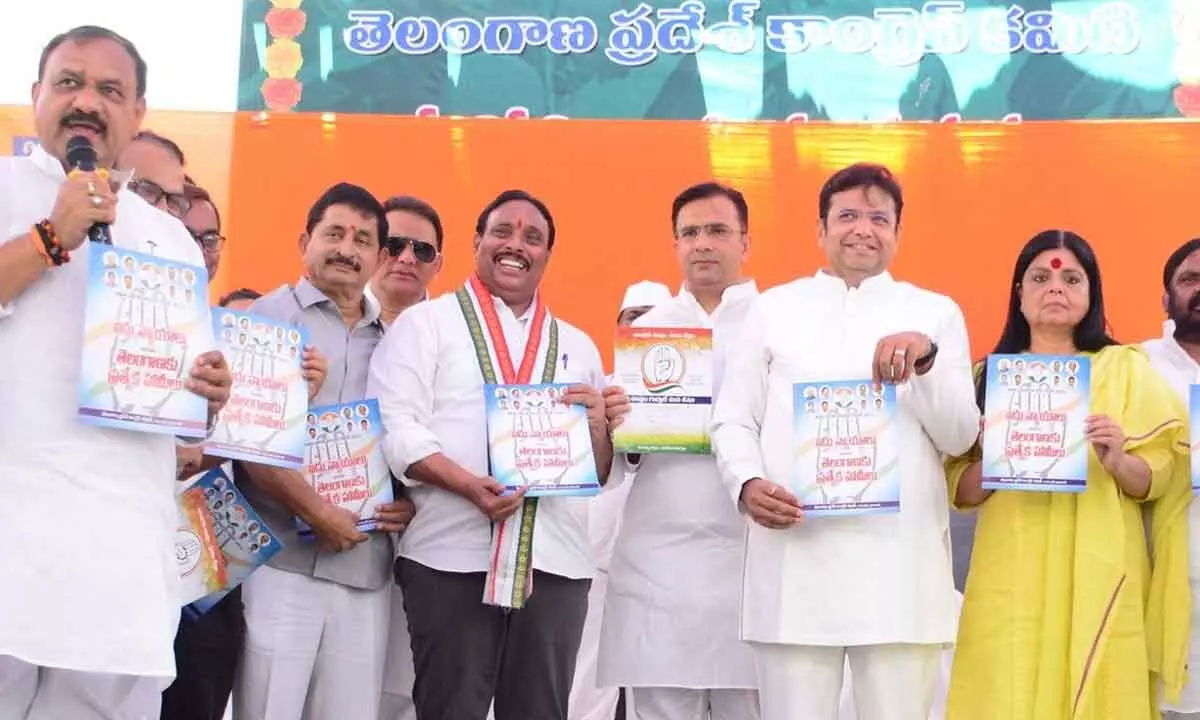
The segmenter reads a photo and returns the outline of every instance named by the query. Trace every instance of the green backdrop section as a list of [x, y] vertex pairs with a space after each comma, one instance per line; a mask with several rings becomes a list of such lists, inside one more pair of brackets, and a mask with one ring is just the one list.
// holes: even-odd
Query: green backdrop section
[[820, 120], [840, 122], [1148, 118], [1191, 116], [1200, 109], [1200, 3], [1196, 0], [1059, 0], [1029, 0], [1021, 5], [983, 0], [900, 1], [818, 0], [687, 0], [683, 2], [598, 0], [247, 0], [243, 20], [238, 108], [392, 114], [629, 119]]

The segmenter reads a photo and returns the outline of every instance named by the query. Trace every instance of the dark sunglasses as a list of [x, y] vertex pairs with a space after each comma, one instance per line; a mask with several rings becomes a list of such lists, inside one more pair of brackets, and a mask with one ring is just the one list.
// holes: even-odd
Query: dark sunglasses
[[385, 243], [385, 248], [393, 258], [402, 254], [407, 246], [412, 246], [414, 256], [419, 262], [427, 264], [433, 262], [438, 254], [437, 248], [432, 244], [404, 236], [389, 236]]
[[137, 194], [150, 205], [157, 205], [165, 199], [166, 208], [171, 215], [180, 218], [187, 214], [191, 207], [191, 200], [183, 193], [171, 193], [158, 184], [150, 180], [136, 177], [128, 182], [127, 188]]

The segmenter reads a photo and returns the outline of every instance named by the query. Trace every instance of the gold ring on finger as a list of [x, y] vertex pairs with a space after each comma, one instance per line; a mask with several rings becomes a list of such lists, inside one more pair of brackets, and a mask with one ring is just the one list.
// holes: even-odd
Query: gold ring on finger
[[767, 496], [772, 497], [775, 495], [776, 490], [776, 486], [773, 485], [768, 488], [767, 493], [766, 491]]
[[89, 194], [94, 196], [96, 194], [97, 190], [95, 183], [90, 180], [87, 185], [88, 190]]
[[90, 201], [93, 207], [98, 208], [102, 205], [103, 201], [99, 195], [90, 195]]

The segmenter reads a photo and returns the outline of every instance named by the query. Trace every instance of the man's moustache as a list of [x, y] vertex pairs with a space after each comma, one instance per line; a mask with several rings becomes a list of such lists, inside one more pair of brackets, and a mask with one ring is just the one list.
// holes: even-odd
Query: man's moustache
[[79, 112], [75, 112], [64, 117], [60, 123], [63, 128], [69, 129], [73, 125], [88, 125], [102, 133], [107, 131], [105, 123], [96, 115]]
[[362, 269], [358, 262], [350, 258], [335, 256], [328, 259], [326, 263], [327, 265], [339, 264], [344, 265], [356, 271]]

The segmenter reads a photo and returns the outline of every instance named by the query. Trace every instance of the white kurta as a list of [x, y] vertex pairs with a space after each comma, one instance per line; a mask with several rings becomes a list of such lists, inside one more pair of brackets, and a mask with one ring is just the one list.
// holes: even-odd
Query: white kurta
[[[1190, 568], [1189, 573], [1193, 599], [1193, 609], [1189, 659], [1188, 663], [1192, 671], [1178, 703], [1172, 704], [1163, 703], [1163, 709], [1186, 713], [1200, 712], [1200, 673], [1195, 669], [1200, 668], [1200, 503], [1193, 499], [1189, 513]], [[1190, 385], [1200, 383], [1200, 367], [1173, 338], [1173, 325], [1166, 325], [1162, 338], [1148, 341], [1142, 345], [1152, 365], [1178, 394], [1186, 406], [1189, 402]]]
[[[601, 685], [706, 689], [757, 688], [752, 648], [739, 638], [739, 580], [742, 576], [745, 524], [721, 479], [714, 457], [707, 455], [645, 454], [634, 478], [612, 561], [601, 637], [599, 679]], [[688, 291], [646, 313], [633, 324], [638, 327], [703, 327], [713, 329], [714, 397], [718, 395], [725, 355], [736, 342], [737, 334], [758, 291], [752, 281], [729, 287], [711, 318]]]
[[[89, 672], [170, 677], [174, 676], [173, 642], [180, 609], [177, 568], [174, 557], [176, 461], [173, 437], [86, 426], [76, 421], [87, 267], [92, 245], [85, 242], [64, 266], [48, 271], [0, 312], [0, 342], [4, 371], [0, 376], [0, 528], [0, 574], [5, 590], [0, 595], [0, 652], [31, 664]], [[27, 233], [33, 224], [50, 213], [65, 175], [58, 162], [38, 147], [30, 157], [0, 159], [0, 244]], [[115, 245], [203, 267], [203, 254], [181, 223], [123, 189], [112, 234]]]
[[568, 720], [613, 720], [619, 700], [619, 689], [615, 687], [603, 687], [597, 682], [598, 655], [608, 578], [608, 571], [617, 534], [620, 528], [623, 511], [635, 469], [624, 462], [614, 462], [608, 481], [602, 493], [590, 499], [587, 511], [587, 529], [596, 563], [596, 570], [588, 595], [588, 607], [577, 658], [574, 678], [569, 697]]
[[931, 371], [897, 388], [896, 440], [901, 448], [901, 510], [896, 514], [843, 518], [811, 518], [788, 530], [772, 530], [750, 522], [742, 600], [742, 637], [749, 641], [818, 646], [847, 646], [901, 643], [952, 643], [956, 635], [957, 616], [951, 566], [947, 491], [940, 453], [961, 454], [973, 444], [979, 428], [965, 323], [961, 311], [951, 299], [892, 279], [886, 272], [850, 289], [838, 278], [822, 273], [762, 292], [747, 318], [741, 335], [728, 357], [722, 393], [714, 410], [714, 449], [731, 497], [737, 498], [744, 482], [760, 476], [786, 486], [790, 485], [794, 383], [871, 378], [875, 344], [886, 335], [909, 331], [922, 332], [939, 343], [939, 354]]

